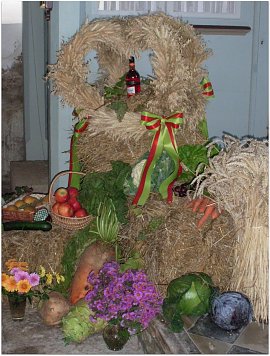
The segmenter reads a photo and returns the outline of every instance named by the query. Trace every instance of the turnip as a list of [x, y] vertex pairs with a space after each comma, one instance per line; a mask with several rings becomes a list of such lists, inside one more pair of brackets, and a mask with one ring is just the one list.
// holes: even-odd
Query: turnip
[[40, 302], [39, 307], [39, 313], [43, 320], [43, 323], [47, 325], [52, 326], [57, 325], [61, 323], [62, 317], [68, 313], [70, 309], [70, 305], [66, 298], [60, 293], [58, 292], [52, 291], [49, 295], [49, 299]]

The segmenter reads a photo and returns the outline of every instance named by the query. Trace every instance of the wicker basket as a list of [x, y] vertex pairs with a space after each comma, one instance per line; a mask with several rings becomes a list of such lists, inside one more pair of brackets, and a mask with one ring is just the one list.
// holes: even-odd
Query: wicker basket
[[50, 214], [52, 218], [53, 223], [54, 223], [66, 229], [71, 230], [78, 230], [82, 229], [88, 225], [93, 219], [93, 216], [89, 215], [85, 217], [80, 218], [74, 217], [65, 217], [55, 213], [52, 211], [52, 207], [55, 203], [55, 199], [53, 193], [53, 187], [55, 183], [60, 177], [71, 173], [74, 174], [85, 175], [85, 173], [79, 172], [68, 171], [64, 171], [59, 173], [53, 178], [49, 190], [49, 204]]
[[35, 207], [35, 211], [32, 212], [28, 211], [21, 210], [11, 211], [7, 210], [8, 206], [13, 205], [17, 202], [15, 201], [22, 200], [24, 197], [29, 196], [34, 197], [38, 199], [45, 197], [45, 194], [33, 193], [31, 194], [24, 194], [6, 204], [2, 207], [2, 218], [3, 222], [12, 221], [32, 221], [34, 220], [34, 216], [35, 214], [40, 208], [45, 207], [47, 208], [46, 204], [42, 204], [41, 206]]

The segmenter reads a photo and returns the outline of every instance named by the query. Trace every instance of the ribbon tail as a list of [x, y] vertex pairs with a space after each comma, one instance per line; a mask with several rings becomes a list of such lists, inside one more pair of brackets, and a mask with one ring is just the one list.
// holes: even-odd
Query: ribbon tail
[[132, 204], [135, 205], [144, 205], [149, 196], [151, 187], [151, 177], [152, 173], [157, 161], [161, 154], [163, 149], [162, 145], [158, 145], [160, 136], [160, 131], [161, 130], [157, 131], [154, 137], [149, 155], [143, 170], [139, 186], [136, 194], [133, 200]]
[[[74, 135], [73, 136], [71, 140], [71, 147], [70, 166], [70, 170], [73, 172], [79, 172], [81, 167], [80, 166], [80, 165], [77, 154], [77, 145], [78, 137]], [[77, 188], [79, 191], [80, 187], [80, 175], [71, 173], [69, 175], [69, 179], [68, 186], [71, 186]]]
[[[70, 146], [70, 161], [69, 170], [73, 172], [80, 172], [81, 168], [77, 153], [77, 143], [80, 135], [84, 132], [87, 127], [89, 123], [87, 119], [81, 119], [83, 120], [78, 121], [76, 125], [75, 124], [74, 132], [71, 139]], [[76, 187], [79, 191], [80, 187], [80, 182], [81, 178], [80, 175], [71, 173], [70, 172], [68, 182], [68, 186]]]
[[174, 161], [175, 167], [174, 171], [172, 172], [170, 176], [165, 179], [161, 184], [159, 188], [159, 191], [163, 199], [167, 199], [167, 203], [171, 203], [173, 198], [172, 188], [173, 184], [182, 171], [182, 167], [181, 167], [178, 153], [173, 130], [171, 126], [172, 125], [167, 125], [167, 127], [169, 135], [166, 135], [164, 139], [164, 148], [173, 161]]

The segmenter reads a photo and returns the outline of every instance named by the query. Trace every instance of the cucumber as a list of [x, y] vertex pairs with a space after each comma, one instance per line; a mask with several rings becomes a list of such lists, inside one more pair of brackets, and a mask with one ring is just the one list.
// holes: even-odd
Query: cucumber
[[52, 225], [49, 222], [45, 221], [35, 221], [31, 222], [25, 221], [12, 221], [10, 222], [6, 222], [2, 223], [3, 229], [4, 231], [19, 230], [36, 230], [49, 231], [52, 229]]

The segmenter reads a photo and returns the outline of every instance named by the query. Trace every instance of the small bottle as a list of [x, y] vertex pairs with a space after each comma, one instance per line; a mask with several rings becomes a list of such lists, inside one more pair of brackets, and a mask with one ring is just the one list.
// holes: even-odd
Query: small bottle
[[127, 95], [129, 97], [134, 95], [138, 93], [140, 93], [141, 89], [140, 84], [140, 77], [139, 73], [135, 70], [135, 61], [133, 56], [132, 55], [129, 59], [129, 70], [126, 75], [126, 79]]

